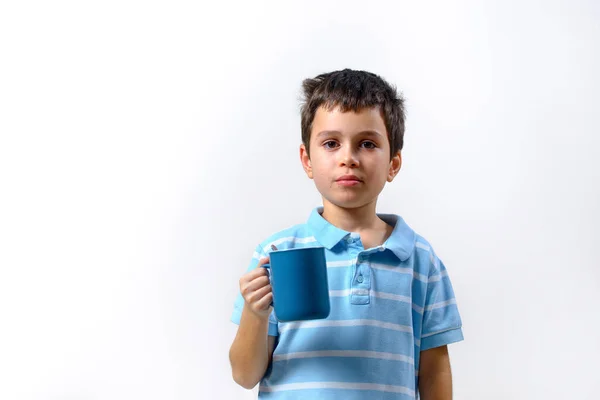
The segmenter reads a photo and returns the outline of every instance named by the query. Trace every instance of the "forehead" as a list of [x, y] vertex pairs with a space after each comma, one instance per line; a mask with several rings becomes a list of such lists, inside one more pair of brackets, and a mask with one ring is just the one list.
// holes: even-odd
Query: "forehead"
[[342, 134], [349, 135], [356, 134], [360, 132], [371, 131], [377, 132], [387, 137], [385, 124], [379, 107], [364, 108], [356, 112], [352, 111], [342, 112], [338, 106], [329, 111], [323, 107], [319, 107], [316, 111], [312, 126], [311, 136], [323, 131], [336, 131]]

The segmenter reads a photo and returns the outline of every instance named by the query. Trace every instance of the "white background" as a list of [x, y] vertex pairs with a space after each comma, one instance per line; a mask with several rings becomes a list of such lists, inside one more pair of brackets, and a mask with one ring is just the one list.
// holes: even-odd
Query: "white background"
[[465, 341], [450, 347], [456, 399], [598, 399], [600, 355], [600, 262], [598, 258], [600, 211], [600, 51], [600, 7], [598, 1], [488, 1], [390, 2], [364, 1], [228, 2], [124, 1], [2, 2], [0, 12], [0, 399], [37, 399], [252, 399], [256, 394], [237, 387], [231, 379], [227, 354], [236, 328], [229, 320], [239, 281], [256, 244], [273, 232], [304, 220], [321, 199], [301, 168], [297, 153], [300, 142], [299, 94], [302, 79], [345, 67], [374, 71], [398, 86], [407, 98], [407, 127], [401, 174], [381, 194], [378, 211], [398, 213], [432, 244], [450, 272], [463, 318]]

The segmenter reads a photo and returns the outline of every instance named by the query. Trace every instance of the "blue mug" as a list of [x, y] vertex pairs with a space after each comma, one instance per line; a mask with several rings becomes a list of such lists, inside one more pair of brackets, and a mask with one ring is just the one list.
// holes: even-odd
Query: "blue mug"
[[270, 277], [273, 295], [273, 305], [277, 319], [282, 322], [321, 319], [328, 318], [330, 311], [330, 305], [325, 251], [323, 247], [311, 247], [307, 248], [300, 248], [277, 250], [269, 253], [270, 263], [262, 266], [270, 269]]

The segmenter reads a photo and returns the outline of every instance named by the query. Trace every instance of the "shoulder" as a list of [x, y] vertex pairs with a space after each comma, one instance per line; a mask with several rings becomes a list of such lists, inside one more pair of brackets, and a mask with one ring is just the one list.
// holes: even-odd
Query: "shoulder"
[[442, 266], [441, 262], [431, 243], [425, 238], [419, 234], [415, 234], [415, 260], [418, 265], [419, 271], [422, 274], [430, 276], [439, 274], [441, 272]]
[[439, 260], [431, 243], [422, 235], [409, 226], [401, 216], [397, 216], [398, 222], [403, 228], [404, 235], [409, 238], [413, 242], [413, 246], [411, 254], [412, 262], [414, 270], [420, 274], [427, 275], [435, 274], [439, 269]]

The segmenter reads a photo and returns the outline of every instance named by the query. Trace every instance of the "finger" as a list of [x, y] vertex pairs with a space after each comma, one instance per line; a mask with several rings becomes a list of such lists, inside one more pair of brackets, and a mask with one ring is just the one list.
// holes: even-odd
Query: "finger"
[[264, 276], [262, 276], [253, 280], [245, 285], [242, 290], [242, 293], [248, 295], [255, 291], [260, 289], [267, 285], [269, 285], [270, 281], [268, 277]]
[[269, 292], [261, 299], [256, 303], [256, 307], [261, 310], [265, 310], [269, 308], [270, 307], [273, 300], [273, 296], [272, 292]]
[[255, 279], [262, 276], [268, 276], [269, 274], [266, 268], [256, 268], [251, 271], [246, 273], [241, 277], [239, 281], [240, 287], [241, 288]]
[[256, 268], [255, 268], [251, 271], [247, 273], [247, 276], [252, 279], [258, 276], [264, 275], [268, 274], [267, 269], [262, 267], [269, 262], [269, 258], [268, 257], [260, 260]]
[[240, 290], [242, 295], [246, 296], [250, 294], [254, 291], [261, 288], [270, 283], [269, 277], [265, 276], [260, 276], [250, 281], [244, 281], [240, 283]]
[[251, 272], [254, 272], [248, 276], [252, 277], [251, 278], [250, 280], [256, 279], [258, 277], [262, 276], [266, 276], [270, 273], [269, 272], [268, 268], [262, 267], [263, 266], [259, 266]]
[[267, 256], [260, 259], [257, 265], [257, 267], [261, 267], [266, 264], [270, 262], [270, 258], [271, 257]]
[[249, 294], [247, 301], [249, 303], [255, 303], [259, 302], [262, 298], [272, 291], [271, 285], [267, 284], [267, 285], [256, 290]]

